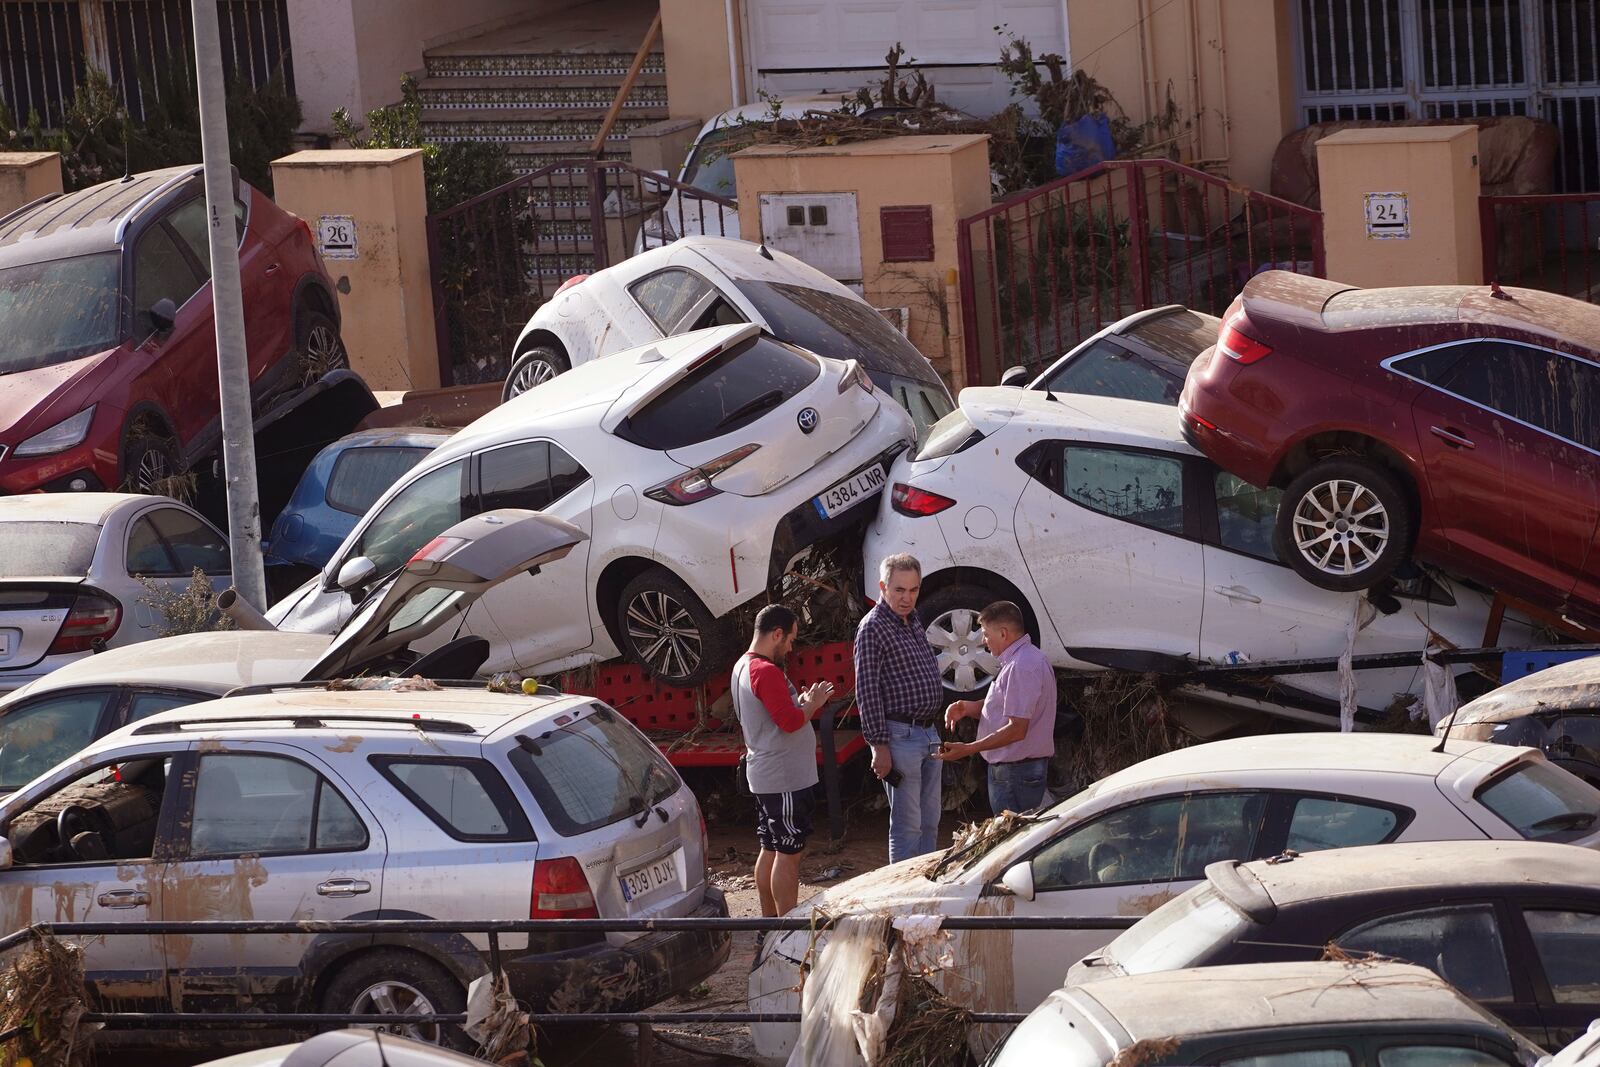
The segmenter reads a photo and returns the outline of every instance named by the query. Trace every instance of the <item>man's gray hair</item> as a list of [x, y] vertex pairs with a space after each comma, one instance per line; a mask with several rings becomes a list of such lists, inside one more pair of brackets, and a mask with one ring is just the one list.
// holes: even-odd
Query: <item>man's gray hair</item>
[[884, 558], [880, 564], [880, 580], [886, 584], [890, 582], [894, 573], [900, 571], [909, 571], [921, 576], [921, 566], [919, 560], [909, 553], [897, 553]]

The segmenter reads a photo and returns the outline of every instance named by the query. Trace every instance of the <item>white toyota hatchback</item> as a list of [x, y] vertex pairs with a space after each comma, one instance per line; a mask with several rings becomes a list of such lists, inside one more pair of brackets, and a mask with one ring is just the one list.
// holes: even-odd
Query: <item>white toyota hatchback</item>
[[[1177, 673], [1187, 664], [1339, 657], [1362, 594], [1319, 590], [1277, 560], [1271, 539], [1279, 490], [1256, 488], [1219, 469], [1182, 440], [1175, 409], [1164, 404], [1002, 387], [968, 389], [915, 454], [901, 457], [863, 548], [868, 565], [894, 551], [912, 551], [924, 565], [920, 612], [952, 690], [969, 694], [986, 686], [996, 666], [978, 639], [976, 614], [993, 599], [1015, 600], [1055, 666], [1080, 670], [1108, 667]], [[1462, 648], [1482, 644], [1491, 605], [1487, 594], [1426, 572], [1395, 589], [1389, 614], [1364, 606], [1355, 654], [1422, 651], [1432, 630]], [[1275, 678], [1269, 689], [1209, 682], [1201, 697], [1326, 724], [1338, 717], [1339, 676], [1326, 671]], [[1397, 698], [1422, 692], [1420, 666], [1356, 672], [1363, 720], [1374, 719]], [[1501, 631], [1501, 644], [1528, 643], [1527, 625], [1509, 618]]]
[[[1439, 743], [1426, 735], [1313, 733], [1249, 737], [1190, 747], [1144, 761], [1035, 816], [1007, 815], [969, 845], [900, 863], [840, 884], [801, 904], [791, 915], [816, 919], [850, 914], [1049, 917], [1141, 917], [1203, 879], [1206, 865], [1226, 859], [1249, 860], [1326, 848], [1425, 840], [1540, 840], [1600, 848], [1600, 792], [1551, 764], [1535, 749], [1459, 741]], [[930, 970], [930, 978], [956, 1004], [979, 1012], [1029, 1012], [1061, 985], [1072, 963], [1116, 938], [1116, 930], [1081, 929], [951, 932], [927, 949], [931, 957], [951, 956]], [[804, 977], [813, 963], [826, 967], [809, 930], [767, 935], [749, 979], [749, 1001], [765, 1012], [797, 1012]], [[802, 1035], [797, 1024], [754, 1024], [755, 1049], [764, 1062], [784, 1062]], [[971, 1036], [979, 1057], [997, 1034], [979, 1026]], [[832, 1004], [839, 1017], [849, 1016], [844, 1004]]]
[[473, 513], [504, 506], [540, 510], [572, 522], [591, 538], [565, 558], [544, 568], [536, 584], [521, 576], [491, 590], [465, 616], [462, 632], [490, 639], [486, 671], [549, 672], [625, 654], [671, 685], [695, 684], [726, 666], [734, 651], [727, 615], [765, 590], [820, 541], [858, 536], [893, 460], [914, 438], [913, 424], [903, 409], [883, 396], [856, 362], [827, 359], [764, 335], [751, 323], [676, 336], [575, 369], [507, 402], [455, 435], [382, 495], [317, 577], [273, 607], [268, 618], [281, 629], [332, 633], [352, 611], [352, 597], [400, 566], [446, 527]]

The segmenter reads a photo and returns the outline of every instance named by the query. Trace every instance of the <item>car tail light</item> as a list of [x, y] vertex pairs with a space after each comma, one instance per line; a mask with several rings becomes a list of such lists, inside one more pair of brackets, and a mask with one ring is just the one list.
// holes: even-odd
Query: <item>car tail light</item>
[[572, 276], [565, 280], [561, 284], [555, 292], [557, 295], [569, 288], [578, 284], [587, 279], [590, 275], [585, 273]]
[[896, 512], [913, 517], [923, 517], [935, 515], [955, 505], [956, 500], [902, 483], [895, 483], [892, 489], [891, 505]]
[[574, 856], [548, 860], [536, 860], [535, 865], [529, 918], [534, 919], [561, 918], [599, 918], [596, 902], [580, 864]]
[[91, 651], [97, 641], [108, 640], [114, 635], [120, 625], [122, 608], [115, 600], [99, 595], [78, 595], [46, 655], [62, 655]]
[[874, 386], [868, 374], [858, 361], [851, 360], [846, 372], [841, 379], [837, 391], [842, 394], [849, 388], [853, 386], [859, 387], [869, 394], [874, 393]]
[[445, 536], [438, 536], [431, 540], [415, 553], [407, 563], [407, 570], [418, 574], [431, 574], [440, 563], [469, 541], [465, 538]]
[[1224, 324], [1219, 338], [1218, 347], [1228, 357], [1242, 364], [1251, 364], [1269, 355], [1273, 349], [1243, 332], [1237, 327], [1238, 318], [1228, 319]]
[[676, 506], [688, 504], [716, 495], [721, 492], [710, 483], [712, 478], [752, 455], [762, 446], [755, 444], [748, 444], [695, 468], [676, 478], [656, 485], [645, 491], [645, 496], [663, 503]]

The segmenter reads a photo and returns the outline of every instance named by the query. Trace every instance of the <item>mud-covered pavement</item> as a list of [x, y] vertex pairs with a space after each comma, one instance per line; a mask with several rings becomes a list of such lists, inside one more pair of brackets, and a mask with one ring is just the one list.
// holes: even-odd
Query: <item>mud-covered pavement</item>
[[[839, 882], [887, 863], [887, 811], [870, 809], [870, 800], [853, 808], [844, 842], [837, 848], [828, 847], [825, 829], [814, 837], [801, 866], [801, 900]], [[746, 1026], [709, 1022], [658, 1027], [653, 1062], [657, 1067], [695, 1067], [749, 1062], [750, 1045]], [[755, 856], [753, 824], [746, 826], [735, 816], [708, 823], [708, 877], [727, 894], [730, 915], [759, 915], [759, 903], [751, 872]], [[540, 1057], [547, 1067], [579, 1067], [600, 1063], [621, 1067], [637, 1062], [637, 1034], [632, 1026], [565, 1028], [540, 1035]], [[686, 1012], [745, 1011], [748, 972], [755, 952], [756, 936], [753, 932], [737, 932], [728, 962], [700, 989], [656, 1006], [655, 1011]], [[106, 1050], [97, 1058], [97, 1067], [188, 1067], [249, 1047], [236, 1045], [216, 1053], [178, 1054], [168, 1052], [133, 1054], [119, 1050]], [[957, 821], [947, 814], [940, 841], [946, 844]]]

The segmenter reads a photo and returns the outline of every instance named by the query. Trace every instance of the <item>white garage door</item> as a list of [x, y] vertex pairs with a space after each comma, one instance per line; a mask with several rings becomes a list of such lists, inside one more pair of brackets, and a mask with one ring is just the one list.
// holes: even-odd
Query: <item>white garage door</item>
[[1009, 85], [994, 67], [1005, 39], [994, 28], [1005, 24], [1011, 33], [1030, 42], [1036, 56], [1052, 52], [1067, 55], [1065, 0], [745, 0], [749, 56], [758, 86], [780, 95], [813, 90], [853, 89], [881, 77], [885, 54], [898, 42], [938, 88], [941, 100], [977, 114], [990, 114], [1009, 103]]

